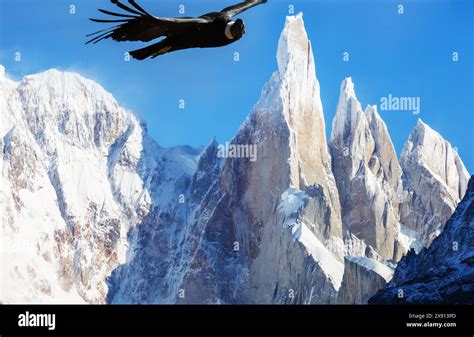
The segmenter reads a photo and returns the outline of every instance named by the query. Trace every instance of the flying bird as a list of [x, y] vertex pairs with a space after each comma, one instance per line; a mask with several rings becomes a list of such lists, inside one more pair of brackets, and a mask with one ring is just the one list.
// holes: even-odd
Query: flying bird
[[101, 12], [119, 19], [90, 19], [91, 21], [103, 23], [118, 23], [115, 26], [86, 35], [91, 38], [86, 44], [91, 43], [95, 44], [105, 39], [111, 38], [115, 41], [139, 41], [146, 42], [163, 37], [160, 41], [144, 48], [132, 51], [129, 54], [136, 59], [143, 60], [150, 57], [155, 58], [161, 55], [175, 51], [192, 48], [209, 48], [225, 46], [240, 40], [246, 32], [244, 22], [240, 18], [233, 21], [234, 17], [253, 7], [267, 2], [267, 0], [250, 0], [225, 8], [219, 12], [211, 12], [198, 17], [163, 18], [151, 15], [133, 0], [128, 0], [130, 7], [117, 0], [110, 1], [124, 12], [120, 13], [113, 12], [102, 9], [97, 9]]

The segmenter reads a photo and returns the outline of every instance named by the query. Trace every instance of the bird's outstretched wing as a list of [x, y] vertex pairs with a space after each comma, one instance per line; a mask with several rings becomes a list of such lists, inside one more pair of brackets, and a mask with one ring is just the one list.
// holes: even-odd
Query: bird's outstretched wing
[[267, 2], [267, 0], [248, 0], [243, 2], [223, 9], [221, 12], [231, 17], [235, 16], [253, 7]]
[[102, 40], [110, 38], [116, 41], [138, 41], [147, 42], [163, 36], [169, 36], [186, 29], [203, 25], [208, 24], [207, 20], [203, 18], [163, 18], [153, 16], [146, 11], [133, 0], [128, 0], [128, 2], [133, 8], [125, 5], [117, 0], [111, 0], [112, 3], [127, 13], [118, 13], [100, 9], [98, 11], [111, 16], [116, 17], [116, 19], [90, 19], [91, 21], [103, 23], [119, 23], [118, 25], [89, 34], [88, 37], [93, 37], [85, 43], [96, 43]]

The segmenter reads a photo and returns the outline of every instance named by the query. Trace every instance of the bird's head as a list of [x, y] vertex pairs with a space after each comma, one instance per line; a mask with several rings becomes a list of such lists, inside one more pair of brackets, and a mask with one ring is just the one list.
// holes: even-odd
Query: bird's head
[[242, 38], [245, 33], [245, 26], [243, 20], [239, 19], [237, 19], [231, 27], [230, 30], [232, 35], [235, 39], [239, 39]]

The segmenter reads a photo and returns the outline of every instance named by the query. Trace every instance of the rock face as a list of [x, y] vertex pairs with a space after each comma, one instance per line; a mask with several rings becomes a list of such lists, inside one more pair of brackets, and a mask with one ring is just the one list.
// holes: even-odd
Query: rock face
[[[185, 303], [189, 302], [210, 303], [221, 303], [220, 297], [212, 297], [211, 293], [206, 293], [209, 297], [196, 298], [201, 292], [207, 280], [213, 281], [213, 273], [218, 271], [203, 265], [206, 277], [202, 279], [201, 287], [195, 290], [181, 286], [186, 273], [191, 266], [194, 258], [203, 261], [206, 257], [196, 256], [198, 248], [204, 245], [206, 227], [213, 215], [215, 206], [220, 200], [221, 196], [211, 189], [218, 184], [218, 179], [221, 171], [222, 159], [217, 157], [218, 145], [214, 139], [200, 156], [195, 173], [179, 185], [182, 190], [176, 192], [175, 207], [170, 207], [168, 211], [162, 211], [158, 209], [147, 216], [129, 233], [130, 253], [126, 263], [116, 268], [108, 279], [109, 291], [107, 298], [107, 303]], [[216, 260], [222, 255], [217, 251], [211, 251]], [[220, 242], [221, 236], [215, 242], [216, 247]], [[226, 273], [223, 268], [221, 272]]]
[[338, 293], [338, 303], [343, 304], [366, 304], [369, 299], [374, 295], [374, 290], [383, 288], [391, 279], [393, 276], [393, 269], [384, 264], [369, 258], [361, 257], [345, 256], [344, 276], [341, 287]]
[[463, 163], [454, 148], [435, 131], [419, 120], [403, 150], [401, 157], [401, 163], [404, 173], [403, 181], [404, 185], [404, 199], [400, 208], [401, 212], [401, 222], [407, 227], [421, 233], [423, 245], [428, 246], [435, 237], [441, 233], [446, 222], [453, 213], [466, 190], [469, 179], [469, 175]]
[[[240, 133], [245, 132], [245, 128], [251, 128], [255, 134], [257, 129], [263, 129], [266, 120], [275, 122], [276, 130], [287, 129], [286, 136], [281, 144], [288, 148], [289, 154], [288, 158], [290, 182], [286, 188], [290, 187], [305, 191], [312, 197], [314, 203], [318, 197], [318, 204], [313, 206], [322, 208], [322, 216], [317, 219], [309, 219], [317, 225], [313, 233], [323, 242], [336, 241], [342, 237], [339, 198], [334, 177], [332, 173], [325, 133], [325, 125], [321, 100], [319, 83], [317, 79], [312, 48], [307, 36], [301, 14], [296, 17], [288, 17], [283, 31], [280, 38], [277, 58], [279, 70], [273, 74], [272, 78], [263, 90], [262, 96]], [[257, 123], [253, 125], [248, 125], [253, 119]], [[263, 137], [255, 140], [265, 140], [270, 138]], [[273, 134], [274, 142], [279, 141]]]
[[442, 304], [470, 304], [474, 303], [474, 178], [471, 177], [466, 195], [446, 224], [444, 230], [432, 243], [429, 248], [424, 248], [418, 255], [412, 250], [402, 259], [397, 267], [393, 278], [386, 288], [379, 291], [369, 302], [374, 304], [381, 303], [394, 303], [427, 304], [431, 303]]
[[[362, 111], [350, 77], [342, 82], [340, 99], [329, 144], [325, 137], [325, 124], [312, 48], [305, 31], [302, 15], [287, 17], [279, 42], [277, 56], [278, 68], [264, 88], [259, 100], [230, 143], [231, 151], [224, 151], [214, 138], [204, 150], [187, 147], [161, 148], [147, 134], [145, 123], [122, 107], [99, 85], [76, 74], [50, 70], [15, 82], [6, 78], [4, 68], [0, 67], [0, 100], [6, 111], [0, 115], [0, 197], [2, 254], [1, 258], [0, 301], [8, 303], [274, 303], [283, 304], [364, 303], [390, 280], [395, 263], [411, 248], [418, 250], [443, 228], [439, 223], [450, 216], [466, 189], [467, 172], [451, 146], [436, 133], [420, 122], [406, 145], [400, 166], [386, 126], [373, 105]], [[419, 263], [410, 252], [395, 282], [404, 282], [406, 274], [413, 279], [418, 266], [430, 274], [428, 262]], [[472, 265], [468, 252], [457, 260], [459, 266]], [[455, 276], [461, 280], [472, 271], [458, 267]], [[461, 244], [465, 243], [456, 229], [454, 234]], [[471, 286], [462, 280], [461, 288]]]
[[3, 70], [0, 79], [2, 105], [6, 107], [1, 116], [0, 132], [3, 150], [0, 154], [1, 179], [0, 201], [2, 220], [2, 247], [8, 247], [2, 253], [1, 300], [8, 303], [26, 303], [77, 302], [104, 303], [108, 291], [106, 278], [119, 264], [126, 262], [127, 242], [127, 231], [155, 208], [154, 201], [159, 202], [159, 210], [168, 208], [175, 189], [194, 172], [194, 153], [181, 153], [179, 149], [161, 149], [147, 136], [145, 126], [134, 115], [119, 107], [113, 97], [93, 81], [87, 80], [76, 74], [50, 70], [40, 74], [27, 76], [17, 83], [6, 78]]
[[395, 242], [398, 235], [398, 199], [401, 189], [401, 169], [391, 140], [385, 124], [378, 114], [375, 106], [370, 106], [363, 112], [354, 91], [354, 85], [350, 77], [342, 81], [340, 97], [336, 114], [334, 118], [330, 142], [333, 170], [340, 195], [344, 230], [349, 232], [363, 240], [385, 259], [395, 258], [394, 253]]
[[[252, 161], [247, 158], [226, 158], [220, 165], [216, 147], [212, 144], [199, 163], [190, 194], [192, 200], [203, 198], [198, 207], [189, 210], [189, 221], [185, 234], [177, 239], [176, 246], [185, 248], [172, 269], [172, 287], [169, 281], [159, 279], [166, 273], [159, 266], [154, 273], [141, 267], [142, 256], [123, 268], [126, 275], [137, 274], [137, 279], [123, 281], [118, 274], [114, 281], [118, 295], [111, 298], [112, 302], [135, 301], [137, 296], [151, 302], [208, 303], [329, 303], [335, 300], [336, 291], [341, 282], [343, 270], [341, 247], [342, 241], [339, 200], [334, 178], [331, 171], [330, 159], [325, 138], [325, 126], [311, 46], [305, 33], [302, 16], [287, 18], [278, 49], [278, 69], [263, 90], [261, 98], [232, 141], [232, 145], [257, 147], [258, 160]], [[141, 288], [137, 289], [136, 280], [144, 278], [152, 281], [155, 290], [162, 289], [157, 296], [144, 294]], [[221, 164], [220, 174], [212, 174], [197, 192], [194, 187], [206, 171], [216, 172]]]

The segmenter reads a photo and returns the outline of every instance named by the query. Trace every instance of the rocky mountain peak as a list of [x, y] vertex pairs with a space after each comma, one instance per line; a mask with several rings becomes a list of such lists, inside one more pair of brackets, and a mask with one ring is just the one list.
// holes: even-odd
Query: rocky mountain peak
[[[204, 150], [189, 147], [161, 148], [153, 141], [138, 118], [118, 105], [114, 98], [98, 84], [77, 74], [51, 70], [25, 78], [0, 91], [0, 98], [6, 102], [5, 114], [0, 115], [1, 162], [3, 187], [0, 191], [0, 210], [5, 242], [27, 239], [32, 243], [20, 254], [11, 251], [2, 270], [9, 292], [0, 296], [1, 302], [16, 302], [167, 303], [363, 303], [392, 278], [392, 267], [420, 235], [429, 235], [442, 229], [441, 223], [451, 215], [466, 185], [464, 166], [452, 147], [420, 120], [403, 155], [405, 188], [399, 206], [401, 169], [387, 128], [374, 105], [362, 110], [351, 77], [343, 80], [329, 147], [326, 137], [323, 109], [312, 50], [301, 14], [287, 18], [280, 38], [277, 55], [278, 67], [263, 90], [259, 101], [230, 143], [234, 150], [224, 151], [214, 138]], [[463, 236], [458, 243], [467, 243]]]
[[[285, 25], [280, 37], [277, 55], [279, 70], [275, 72], [262, 91], [262, 94], [252, 113], [240, 130], [237, 138], [244, 133], [244, 128], [258, 130], [254, 136], [260, 139], [266, 136], [268, 140], [278, 137], [288, 145], [289, 155], [284, 161], [290, 165], [290, 177], [292, 187], [304, 189], [315, 184], [326, 186], [324, 189], [328, 194], [330, 185], [332, 203], [339, 203], [330, 165], [330, 160], [325, 133], [325, 124], [319, 84], [316, 75], [312, 50], [304, 25], [302, 14], [287, 17]], [[337, 218], [339, 211], [335, 210], [331, 216]], [[278, 136], [271, 130], [278, 130]], [[286, 165], [280, 165], [280, 170], [284, 168]]]
[[343, 92], [345, 98], [352, 97], [356, 99], [357, 99], [354, 88], [354, 83], [351, 76], [344, 79], [341, 84], [341, 97]]
[[[363, 111], [355, 93], [353, 80], [349, 77], [342, 81], [339, 101], [333, 123], [333, 127], [329, 144], [333, 160], [332, 165], [340, 196], [342, 212], [342, 221], [347, 231], [354, 234], [371, 246], [385, 259], [391, 259], [394, 254], [394, 244], [397, 233], [397, 221], [398, 215], [397, 206], [399, 183], [401, 172], [395, 150], [385, 124], [379, 115], [375, 106], [369, 106]], [[368, 204], [365, 200], [372, 200]]]
[[445, 223], [454, 211], [466, 191], [469, 179], [469, 174], [457, 152], [441, 135], [419, 119], [403, 149], [400, 160], [403, 171], [404, 199], [401, 208], [401, 223], [419, 232], [422, 236], [424, 245], [428, 246], [435, 237], [441, 233]]
[[339, 100], [335, 116], [332, 123], [332, 128], [330, 142], [341, 149], [358, 151], [350, 148], [354, 138], [357, 138], [357, 133], [361, 136], [356, 143], [362, 145], [363, 142], [371, 142], [371, 138], [370, 131], [368, 131], [368, 125], [360, 104], [355, 93], [353, 80], [349, 77], [342, 81], [340, 88], [340, 93]]
[[372, 170], [376, 176], [382, 175], [387, 181], [393, 189], [394, 194], [392, 197], [394, 205], [398, 204], [398, 195], [394, 195], [400, 193], [401, 184], [400, 183], [400, 179], [402, 172], [397, 156], [397, 154], [387, 127], [381, 116], [379, 114], [376, 105], [368, 105], [364, 113], [366, 117], [375, 145], [374, 153], [371, 159], [376, 157], [377, 163], [372, 162], [371, 164], [377, 164], [377, 167], [372, 166]]
[[312, 49], [304, 24], [303, 18], [303, 14], [301, 13], [295, 16], [287, 16], [284, 28], [280, 36], [277, 54], [277, 59], [279, 72], [282, 74], [291, 69], [299, 72], [303, 78], [305, 74], [315, 76], [315, 68]]
[[420, 130], [425, 128], [426, 127], [430, 128], [429, 127], [426, 123], [425, 124], [421, 118], [418, 118], [417, 121], [415, 128], [415, 130], [420, 129]]
[[414, 165], [424, 167], [435, 178], [441, 181], [447, 188], [452, 196], [459, 200], [463, 197], [466, 190], [469, 179], [469, 174], [457, 152], [457, 150], [437, 132], [419, 119], [405, 146], [401, 156], [401, 161], [403, 166], [409, 174]]
[[408, 144], [410, 145], [422, 147], [423, 146], [431, 141], [441, 140], [442, 136], [434, 130], [428, 125], [420, 118], [418, 118], [416, 125], [410, 134]]
[[365, 115], [369, 122], [373, 120], [381, 120], [381, 118], [378, 112], [378, 108], [377, 105], [371, 105], [369, 104], [364, 111]]

